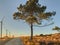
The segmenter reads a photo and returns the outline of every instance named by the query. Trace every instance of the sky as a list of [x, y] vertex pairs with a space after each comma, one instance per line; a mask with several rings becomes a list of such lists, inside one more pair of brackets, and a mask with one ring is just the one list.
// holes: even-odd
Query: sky
[[[18, 8], [20, 4], [25, 4], [27, 0], [0, 0], [0, 22], [4, 16], [3, 25], [3, 35], [7, 34], [6, 33], [6, 30], [9, 30], [7, 31], [11, 33], [11, 35], [18, 36], [26, 35], [30, 35], [30, 26], [28, 24], [21, 20], [14, 20], [13, 17], [14, 12], [15, 12], [19, 11], [17, 10], [17, 6]], [[51, 29], [55, 26], [59, 26], [60, 28], [60, 14], [59, 16], [60, 12], [60, 7], [59, 3], [60, 5], [60, 0], [39, 0], [39, 4], [47, 6], [46, 12], [47, 10], [47, 12], [52, 11], [50, 12], [55, 11], [56, 11], [56, 15], [54, 17], [54, 24], [49, 26], [43, 27], [35, 27], [34, 25], [33, 29], [34, 28], [33, 32], [34, 30], [34, 35], [45, 34], [49, 34], [56, 33], [58, 31], [54, 31]], [[0, 32], [1, 30], [1, 26], [0, 27]], [[1, 25], [1, 22], [0, 24]], [[8, 34], [9, 34], [10, 33], [8, 33]]]

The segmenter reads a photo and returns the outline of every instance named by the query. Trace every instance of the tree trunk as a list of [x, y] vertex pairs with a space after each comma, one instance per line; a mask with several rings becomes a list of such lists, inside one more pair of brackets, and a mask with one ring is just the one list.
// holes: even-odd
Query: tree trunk
[[33, 38], [33, 24], [31, 24], [31, 41]]

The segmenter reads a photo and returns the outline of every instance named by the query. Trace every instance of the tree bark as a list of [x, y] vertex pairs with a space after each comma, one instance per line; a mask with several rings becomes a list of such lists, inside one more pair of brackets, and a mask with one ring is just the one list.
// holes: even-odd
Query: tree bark
[[31, 22], [31, 41], [33, 38], [33, 24]]

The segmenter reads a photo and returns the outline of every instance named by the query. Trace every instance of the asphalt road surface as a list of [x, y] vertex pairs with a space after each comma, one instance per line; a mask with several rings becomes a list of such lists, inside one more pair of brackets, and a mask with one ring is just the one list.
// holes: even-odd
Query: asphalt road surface
[[13, 39], [7, 42], [5, 45], [23, 45], [23, 43], [20, 38], [16, 38], [14, 39]]

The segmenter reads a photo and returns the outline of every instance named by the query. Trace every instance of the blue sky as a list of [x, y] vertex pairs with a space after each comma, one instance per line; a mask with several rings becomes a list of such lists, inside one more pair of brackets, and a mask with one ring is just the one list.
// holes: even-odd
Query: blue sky
[[[5, 17], [3, 22], [3, 33], [5, 35], [6, 32], [6, 28], [8, 30], [8, 32], [11, 32], [11, 34], [16, 36], [17, 35], [17, 36], [20, 36], [20, 35], [30, 35], [30, 26], [27, 23], [24, 23], [23, 21], [20, 20], [20, 21], [17, 21], [13, 19], [13, 14], [14, 12], [17, 12], [17, 8], [20, 4], [25, 4], [26, 3], [26, 0], [0, 0], [0, 22], [3, 17]], [[56, 33], [57, 31], [52, 31], [52, 27], [54, 27], [54, 26], [59, 26], [60, 27], [60, 20], [59, 19], [60, 19], [60, 15], [59, 14], [60, 14], [60, 5], [59, 5], [60, 4], [60, 0], [39, 0], [39, 2], [41, 5], [44, 5], [47, 6], [47, 9], [46, 10], [48, 13], [49, 11], [56, 11], [56, 16], [54, 17], [54, 21], [55, 23], [53, 25], [47, 26], [46, 27], [34, 27], [34, 35], [38, 35], [38, 34], [51, 34], [51, 33]], [[0, 24], [1, 25], [1, 24]], [[1, 26], [0, 26], [1, 27]], [[1, 29], [1, 28], [0, 29]]]

